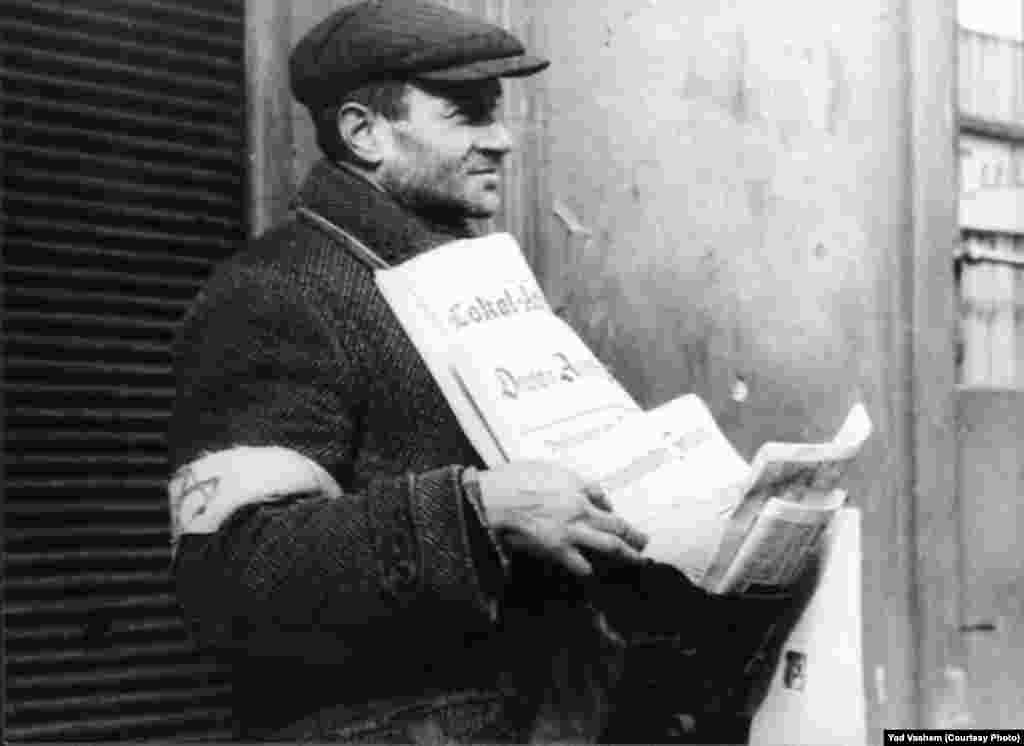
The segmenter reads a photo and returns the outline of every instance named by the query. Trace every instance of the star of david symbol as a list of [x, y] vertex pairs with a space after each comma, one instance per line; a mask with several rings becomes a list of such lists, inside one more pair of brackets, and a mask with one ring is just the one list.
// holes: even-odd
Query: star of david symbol
[[186, 467], [181, 477], [182, 481], [182, 488], [179, 498], [182, 503], [192, 494], [199, 493], [202, 499], [202, 504], [194, 511], [194, 516], [199, 516], [205, 512], [210, 501], [216, 497], [219, 484], [222, 479], [218, 476], [213, 476], [202, 480], [198, 480], [193, 469]]

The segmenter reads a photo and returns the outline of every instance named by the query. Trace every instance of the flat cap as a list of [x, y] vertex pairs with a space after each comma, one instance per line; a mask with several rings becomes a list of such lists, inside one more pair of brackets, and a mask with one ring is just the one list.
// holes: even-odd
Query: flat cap
[[313, 110], [341, 102], [348, 92], [376, 80], [400, 78], [458, 82], [530, 75], [546, 68], [550, 62], [526, 54], [522, 42], [503, 28], [426, 0], [364, 0], [339, 9], [319, 23], [300, 40], [291, 54], [289, 67], [292, 90], [297, 100]]

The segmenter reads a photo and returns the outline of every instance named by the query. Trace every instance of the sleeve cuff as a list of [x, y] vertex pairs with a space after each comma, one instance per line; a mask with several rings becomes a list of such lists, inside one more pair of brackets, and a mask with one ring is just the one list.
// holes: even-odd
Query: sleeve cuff
[[418, 475], [412, 479], [410, 499], [413, 519], [419, 540], [424, 586], [450, 598], [470, 594], [469, 600], [488, 614], [491, 622], [497, 621], [499, 602], [504, 584], [503, 555], [481, 519], [482, 502], [474, 506], [463, 485], [461, 467], [450, 467]]
[[503, 573], [507, 573], [509, 566], [509, 560], [495, 532], [490, 525], [487, 517], [486, 508], [483, 502], [477, 469], [473, 467], [467, 467], [461, 471], [461, 484], [464, 496], [471, 507], [479, 525], [486, 532], [491, 545], [500, 562]]

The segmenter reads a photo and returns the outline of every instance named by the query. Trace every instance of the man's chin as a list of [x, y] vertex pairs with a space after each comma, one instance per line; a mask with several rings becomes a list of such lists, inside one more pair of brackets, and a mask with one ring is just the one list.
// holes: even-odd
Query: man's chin
[[501, 206], [501, 196], [497, 189], [458, 194], [442, 192], [438, 190], [414, 189], [402, 184], [383, 183], [384, 188], [398, 201], [414, 212], [419, 213], [430, 219], [446, 222], [458, 222], [468, 220], [486, 220], [497, 216]]
[[467, 203], [467, 213], [473, 219], [481, 220], [488, 219], [495, 217], [500, 210], [501, 204], [500, 198], [496, 194], [482, 197], [471, 201]]

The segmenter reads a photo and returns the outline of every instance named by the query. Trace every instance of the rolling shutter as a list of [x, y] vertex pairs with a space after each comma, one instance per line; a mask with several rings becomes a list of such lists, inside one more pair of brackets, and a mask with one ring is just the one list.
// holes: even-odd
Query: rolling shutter
[[4, 213], [4, 525], [5, 737], [7, 741], [222, 737], [230, 734], [226, 672], [196, 653], [187, 638], [169, 579], [169, 520], [163, 488], [168, 469], [165, 433], [173, 392], [170, 345], [185, 308], [214, 263], [236, 249], [245, 234], [244, 0], [5, 0], [0, 15], [0, 46], [3, 56], [2, 154]]

